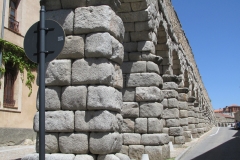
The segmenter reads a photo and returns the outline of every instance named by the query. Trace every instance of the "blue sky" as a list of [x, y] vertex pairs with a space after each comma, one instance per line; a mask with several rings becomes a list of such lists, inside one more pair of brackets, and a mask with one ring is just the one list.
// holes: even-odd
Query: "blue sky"
[[234, 104], [240, 105], [240, 8], [240, 0], [172, 0], [172, 3], [177, 13], [184, 31], [188, 39], [203, 81], [212, 102], [212, 105], [214, 109], [222, 108], [229, 105]]

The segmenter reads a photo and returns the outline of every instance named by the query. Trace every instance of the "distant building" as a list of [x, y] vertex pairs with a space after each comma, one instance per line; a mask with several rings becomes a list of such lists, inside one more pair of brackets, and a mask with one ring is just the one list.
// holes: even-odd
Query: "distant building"
[[223, 108], [223, 113], [235, 113], [239, 111], [240, 111], [240, 106], [235, 104], [234, 104], [230, 106], [225, 106], [227, 107]]
[[239, 110], [240, 112], [240, 106], [235, 104], [232, 105], [228, 106], [225, 106], [227, 107], [220, 109], [222, 108], [215, 110], [214, 109], [214, 113], [220, 113], [231, 116], [234, 116], [234, 113], [238, 112]]

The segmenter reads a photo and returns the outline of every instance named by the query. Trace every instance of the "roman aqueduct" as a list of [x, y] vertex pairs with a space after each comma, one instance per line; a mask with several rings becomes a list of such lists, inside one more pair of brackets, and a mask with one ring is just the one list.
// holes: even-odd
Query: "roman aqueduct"
[[[64, 0], [47, 0], [46, 5], [47, 12], [45, 17], [58, 21], [63, 27], [66, 34], [66, 41], [64, 49], [57, 59], [46, 65], [46, 153], [46, 159], [83, 160], [126, 160], [131, 159], [140, 160], [143, 153], [149, 154], [150, 160], [158, 160], [170, 158], [170, 151], [169, 142], [180, 145], [191, 140], [191, 137], [195, 138], [200, 136], [211, 128], [215, 120], [210, 99], [203, 83], [190, 46], [170, 0]], [[37, 112], [34, 119], [34, 130], [39, 131], [38, 123], [39, 117]], [[25, 156], [25, 159], [37, 159], [37, 154]]]

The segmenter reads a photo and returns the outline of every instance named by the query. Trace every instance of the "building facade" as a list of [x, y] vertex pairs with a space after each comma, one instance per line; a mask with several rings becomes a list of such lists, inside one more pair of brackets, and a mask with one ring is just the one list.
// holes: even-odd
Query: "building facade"
[[[38, 21], [39, 17], [39, 2], [30, 0], [2, 0], [0, 4], [1, 11], [0, 14], [1, 47], [1, 54], [0, 67], [6, 71], [1, 74], [0, 101], [0, 115], [1, 119], [0, 128], [0, 145], [12, 145], [20, 143], [25, 139], [34, 139], [35, 137], [32, 127], [33, 117], [36, 111], [36, 102], [37, 90], [38, 88], [35, 81], [33, 82], [32, 87], [32, 93], [29, 98], [28, 94], [30, 92], [26, 84], [28, 75], [26, 70], [24, 70], [24, 73], [21, 73], [21, 66], [17, 64], [14, 65], [13, 57], [15, 58], [19, 58], [18, 55], [24, 53], [23, 49], [23, 43], [24, 37], [27, 31], [31, 25]], [[36, 78], [36, 70], [33, 69], [32, 72]], [[4, 58], [9, 58], [6, 62]], [[9, 57], [5, 56], [9, 54]], [[12, 137], [12, 139], [8, 138]]]

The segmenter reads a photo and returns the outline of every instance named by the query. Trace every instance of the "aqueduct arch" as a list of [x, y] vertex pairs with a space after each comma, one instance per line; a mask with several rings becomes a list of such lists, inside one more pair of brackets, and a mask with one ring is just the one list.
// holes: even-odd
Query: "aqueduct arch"
[[[205, 108], [202, 97], [199, 103], [189, 99], [189, 87], [192, 87], [192, 96], [196, 97], [201, 96], [210, 101], [200, 77], [196, 65], [190, 66], [190, 64], [195, 64], [190, 47], [179, 22], [170, 0], [106, 0], [102, 1], [90, 0], [46, 0], [47, 18], [58, 21], [63, 27], [67, 36], [64, 49], [57, 59], [46, 65], [46, 149], [49, 157], [63, 156], [66, 160], [73, 158], [78, 159], [106, 160], [110, 158], [121, 159], [140, 159], [143, 153], [148, 153], [151, 160], [170, 158], [170, 141], [176, 144], [182, 144], [191, 140], [191, 136], [196, 137], [210, 129], [210, 122], [214, 117], [209, 116], [210, 120], [201, 116], [200, 108], [204, 108], [205, 114], [211, 111]], [[193, 91], [196, 85], [190, 86], [190, 78], [198, 80], [202, 89], [196, 95]], [[34, 128], [38, 133], [38, 112], [34, 120]], [[211, 103], [207, 102], [207, 108], [211, 108]]]

